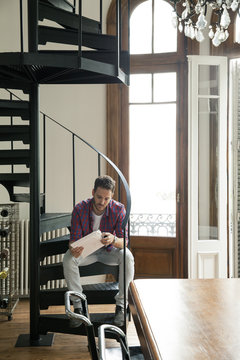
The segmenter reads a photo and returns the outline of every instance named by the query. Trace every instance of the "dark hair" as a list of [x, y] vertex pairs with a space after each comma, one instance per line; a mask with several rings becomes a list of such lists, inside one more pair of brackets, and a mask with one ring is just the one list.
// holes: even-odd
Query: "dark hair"
[[105, 188], [103, 189], [111, 190], [113, 194], [115, 190], [115, 182], [111, 177], [107, 175], [102, 175], [104, 176], [98, 176], [100, 177], [96, 178], [94, 185], [94, 191], [96, 191], [98, 187]]

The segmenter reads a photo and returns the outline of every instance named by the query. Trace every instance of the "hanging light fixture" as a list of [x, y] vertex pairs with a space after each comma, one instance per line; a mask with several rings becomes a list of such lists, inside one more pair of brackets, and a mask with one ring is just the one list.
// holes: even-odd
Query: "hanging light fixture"
[[[203, 30], [207, 27], [206, 15], [208, 6], [212, 7], [212, 11], [216, 14], [218, 19], [215, 25], [210, 25], [208, 35], [212, 42], [214, 46], [218, 46], [227, 39], [229, 35], [228, 31], [228, 27], [231, 21], [229, 15], [228, 10], [236, 11], [239, 6], [239, 0], [184, 0], [183, 4], [180, 0], [169, 0], [174, 4], [173, 16], [172, 20], [174, 27], [178, 28], [180, 32], [184, 32], [185, 36], [195, 39], [200, 42], [204, 40]], [[180, 15], [179, 8], [181, 4], [184, 8]]]

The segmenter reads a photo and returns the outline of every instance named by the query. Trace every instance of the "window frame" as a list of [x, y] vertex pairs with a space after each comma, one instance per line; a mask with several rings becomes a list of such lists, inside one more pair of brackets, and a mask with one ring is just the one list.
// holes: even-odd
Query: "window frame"
[[[198, 52], [199, 46], [194, 43], [178, 31], [177, 52], [158, 54], [134, 54], [130, 56], [130, 73], [134, 74], [141, 73], [157, 72], [160, 68], [164, 73], [173, 70], [177, 72], [178, 94], [181, 94], [181, 99], [177, 97], [177, 117], [178, 121], [177, 128], [177, 149], [181, 149], [177, 153], [177, 173], [181, 170], [181, 176], [177, 177], [176, 194], [181, 194], [180, 200], [177, 206], [180, 213], [177, 225], [177, 236], [178, 240], [175, 246], [176, 253], [173, 277], [188, 277], [188, 237], [187, 232], [188, 226], [187, 193], [188, 195], [187, 186], [188, 163], [187, 159], [188, 151], [188, 134], [187, 111], [187, 88], [188, 90], [187, 77], [188, 71], [186, 54], [189, 52], [193, 54]], [[119, 167], [129, 182], [129, 112], [128, 99], [129, 91], [128, 87], [122, 84], [107, 84], [107, 154], [112, 161]], [[107, 30], [109, 34], [114, 33], [115, 25], [114, 21], [115, 1], [110, 4], [107, 21]], [[127, 15], [127, 0], [122, 0], [122, 15], [123, 21], [122, 28], [124, 29], [128, 22]], [[132, 0], [130, 3], [130, 14], [141, 3], [146, 0]], [[122, 49], [127, 48], [127, 36], [123, 36], [122, 43]], [[108, 167], [108, 174], [114, 177], [113, 171]], [[124, 203], [126, 199], [123, 197], [119, 200]], [[115, 179], [118, 184], [118, 179]]]

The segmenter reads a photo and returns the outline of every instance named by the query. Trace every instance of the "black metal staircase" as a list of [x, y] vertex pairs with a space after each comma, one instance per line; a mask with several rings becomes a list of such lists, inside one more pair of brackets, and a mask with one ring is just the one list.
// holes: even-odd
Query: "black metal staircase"
[[[64, 305], [64, 297], [65, 289], [40, 290], [40, 286], [53, 279], [63, 279], [62, 263], [58, 263], [51, 265], [39, 265], [42, 260], [47, 256], [65, 253], [67, 249], [69, 239], [68, 235], [46, 241], [40, 242], [41, 233], [70, 226], [71, 213], [49, 214], [45, 212], [45, 191], [40, 192], [40, 133], [39, 84], [76, 84], [123, 83], [128, 84], [129, 74], [129, 53], [121, 49], [121, 1], [117, 0], [116, 21], [116, 36], [111, 36], [102, 33], [102, 0], [99, 1], [100, 17], [99, 22], [82, 16], [82, 1], [79, 1], [79, 10], [76, 14], [76, 4], [65, 0], [40, 0], [36, 1], [28, 0], [28, 36], [29, 52], [24, 52], [22, 1], [20, 0], [21, 52], [0, 53], [0, 88], [21, 89], [28, 97], [28, 101], [15, 100], [11, 92], [9, 100], [4, 99], [0, 100], [0, 117], [10, 117], [9, 125], [0, 125], [0, 141], [9, 141], [12, 149], [0, 150], [0, 165], [7, 165], [11, 166], [11, 171], [0, 173], [0, 182], [8, 190], [11, 201], [24, 202], [30, 202], [30, 334], [20, 336], [16, 346], [43, 345], [51, 345], [53, 335], [48, 332], [63, 332], [77, 334], [85, 334], [84, 326], [74, 329], [69, 328], [68, 321], [65, 315], [41, 315], [41, 309], [46, 309], [51, 305]], [[84, 290], [89, 303], [113, 303], [115, 294], [118, 290], [117, 283], [103, 283], [105, 284], [86, 285]], [[107, 161], [115, 170], [119, 181], [125, 187], [127, 202], [127, 213], [124, 223], [126, 227], [130, 211], [130, 196], [128, 186], [122, 173], [108, 158], [70, 130], [65, 128], [73, 136], [73, 143], [77, 138], [97, 153], [98, 161], [97, 175], [101, 174], [101, 158]], [[118, 274], [115, 269], [104, 267], [100, 263], [93, 266], [81, 268], [81, 275], [91, 275], [111, 272], [117, 278]], [[70, 44], [76, 47], [76, 50], [40, 50], [40, 46], [48, 42]], [[103, 322], [111, 323], [112, 315], [93, 314], [91, 319], [96, 327]], [[28, 149], [15, 149], [13, 145], [14, 141], [21, 141], [25, 145], [29, 145]], [[55, 22], [56, 26], [50, 27], [38, 23], [45, 19]], [[25, 172], [16, 172], [14, 167], [19, 164], [25, 165]], [[20, 117], [22, 121], [21, 125], [15, 125], [12, 117]], [[18, 193], [18, 187], [26, 187], [26, 193]], [[73, 193], [73, 205], [76, 197]], [[83, 46], [89, 49], [83, 50]]]

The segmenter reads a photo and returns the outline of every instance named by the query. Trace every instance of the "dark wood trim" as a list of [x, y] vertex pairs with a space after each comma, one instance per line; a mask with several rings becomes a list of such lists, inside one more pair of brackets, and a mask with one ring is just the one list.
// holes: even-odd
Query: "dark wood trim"
[[[177, 102], [177, 161], [178, 165], [177, 172], [181, 174], [177, 181], [176, 193], [180, 193], [180, 201], [177, 205], [178, 218], [177, 229], [177, 242], [175, 246], [173, 258], [175, 262], [173, 271], [176, 277], [188, 277], [188, 226], [187, 222], [188, 214], [187, 206], [188, 202], [187, 180], [188, 176], [188, 163], [187, 159], [188, 149], [187, 97], [188, 95], [187, 85], [188, 73], [188, 69], [186, 54], [189, 48], [190, 54], [197, 54], [199, 49], [197, 42], [193, 43], [181, 34], [178, 37], [178, 53], [137, 55], [131, 55], [130, 65], [131, 73], [140, 73], [149, 72], [148, 64], [151, 68], [151, 71], [155, 72], [159, 71], [163, 72], [176, 71], [178, 75], [178, 90], [181, 95]], [[129, 128], [128, 89], [125, 85], [107, 85], [107, 155], [121, 170], [129, 182]], [[115, 1], [113, 1], [110, 6], [107, 19], [107, 30], [110, 35], [115, 32]], [[126, 15], [127, 0], [123, 0], [123, 29], [127, 20]], [[131, 2], [131, 12], [139, 4], [144, 0], [135, 0]], [[108, 174], [114, 177], [113, 171], [107, 167]], [[131, 237], [131, 244], [135, 243], [133, 237]], [[126, 45], [123, 38], [124, 47]], [[124, 203], [124, 198], [120, 200]], [[141, 64], [144, 59], [144, 65]]]

